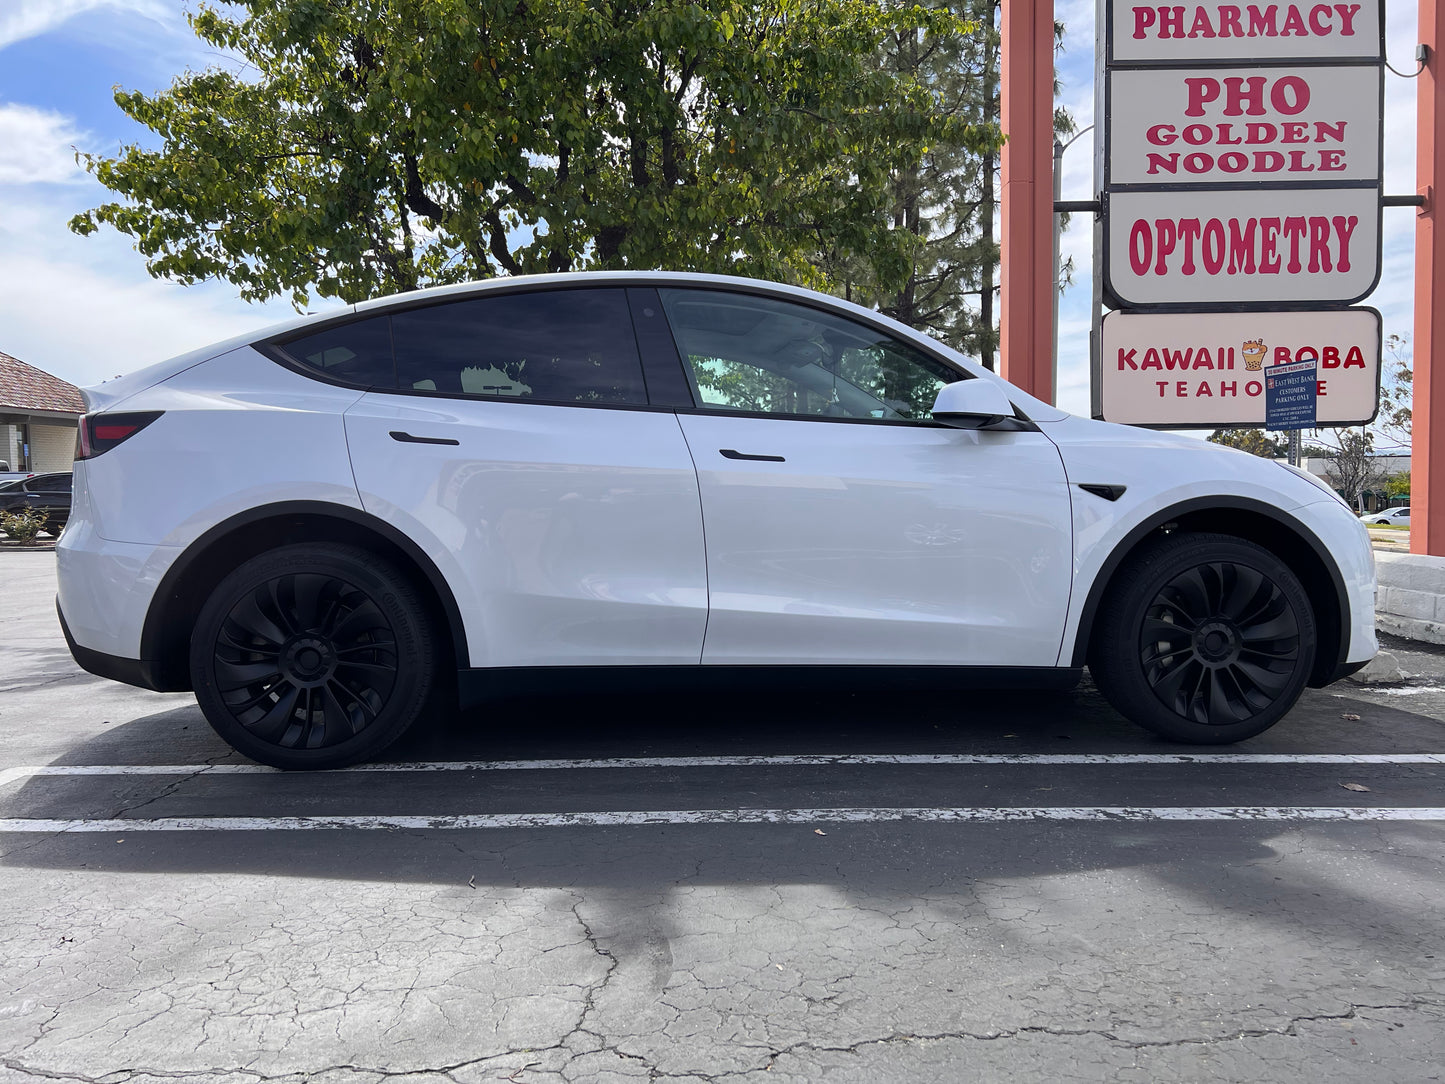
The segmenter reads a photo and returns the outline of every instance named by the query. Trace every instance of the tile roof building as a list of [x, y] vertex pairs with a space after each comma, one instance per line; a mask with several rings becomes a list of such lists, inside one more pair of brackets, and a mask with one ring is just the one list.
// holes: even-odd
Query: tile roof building
[[0, 470], [42, 472], [71, 470], [77, 424], [86, 407], [78, 387], [0, 351], [0, 464]]

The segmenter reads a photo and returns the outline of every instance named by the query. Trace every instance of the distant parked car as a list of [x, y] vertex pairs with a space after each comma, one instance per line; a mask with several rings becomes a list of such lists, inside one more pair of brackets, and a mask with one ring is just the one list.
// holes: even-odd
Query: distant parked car
[[1382, 511], [1365, 515], [1360, 517], [1363, 522], [1369, 525], [1409, 526], [1410, 520], [1410, 508], [1406, 506]]
[[28, 508], [48, 513], [45, 531], [57, 536], [69, 517], [71, 508], [73, 475], [70, 471], [26, 476], [0, 485], [0, 512], [13, 512]]

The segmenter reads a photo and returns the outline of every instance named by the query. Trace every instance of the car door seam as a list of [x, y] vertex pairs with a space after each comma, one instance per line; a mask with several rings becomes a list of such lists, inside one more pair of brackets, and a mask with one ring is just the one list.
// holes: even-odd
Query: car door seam
[[702, 665], [706, 647], [707, 636], [711, 613], [710, 561], [708, 551], [706, 521], [706, 515], [702, 497], [701, 478], [695, 455], [692, 450], [678, 412], [674, 411], [674, 419], [678, 427], [693, 466], [703, 543], [705, 597], [706, 601], [703, 638], [699, 648], [698, 664]]

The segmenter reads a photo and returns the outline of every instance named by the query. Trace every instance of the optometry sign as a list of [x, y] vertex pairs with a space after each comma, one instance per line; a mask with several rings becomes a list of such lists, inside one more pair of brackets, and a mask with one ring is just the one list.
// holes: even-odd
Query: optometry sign
[[1264, 308], [1284, 302], [1341, 305], [1363, 300], [1373, 290], [1379, 276], [1380, 208], [1378, 187], [1315, 190], [1278, 189], [1214, 190], [1189, 193], [1129, 190], [1105, 194], [1105, 256], [1108, 291], [1128, 308], [1213, 305]]
[[[1307, 414], [1312, 420], [1301, 427], [1366, 424], [1375, 417], [1380, 375], [1381, 319], [1374, 308], [1358, 308], [1334, 311], [1278, 311], [1243, 313], [1107, 313], [1101, 328], [1101, 370], [1095, 384], [1094, 414], [1110, 421], [1166, 428], [1264, 427], [1293, 428]], [[1314, 369], [1313, 378], [1302, 378], [1300, 366]]]

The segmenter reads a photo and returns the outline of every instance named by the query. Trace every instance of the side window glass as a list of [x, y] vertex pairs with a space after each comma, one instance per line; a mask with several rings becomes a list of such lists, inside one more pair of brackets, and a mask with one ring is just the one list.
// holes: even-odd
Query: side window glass
[[397, 313], [392, 318], [400, 389], [450, 394], [485, 395], [562, 403], [645, 404], [647, 400], [640, 361], [624, 289], [565, 289], [484, 297]]
[[939, 387], [966, 376], [916, 349], [866, 325], [799, 304], [748, 295], [708, 290], [664, 289], [659, 292], [679, 349], [694, 375], [704, 408], [756, 413], [892, 420], [928, 420]]
[[281, 347], [292, 359], [329, 377], [362, 386], [392, 388], [396, 383], [388, 316], [381, 316], [340, 325], [314, 334], [285, 342]]

